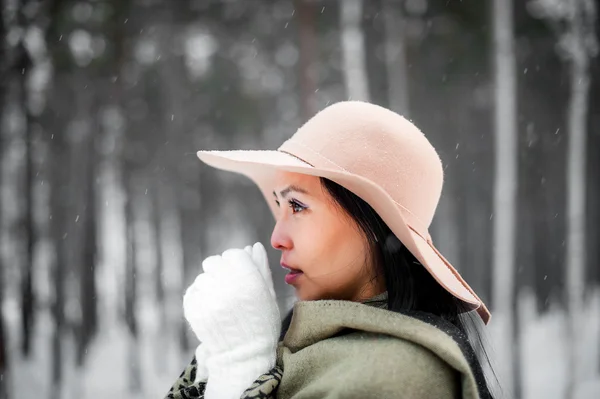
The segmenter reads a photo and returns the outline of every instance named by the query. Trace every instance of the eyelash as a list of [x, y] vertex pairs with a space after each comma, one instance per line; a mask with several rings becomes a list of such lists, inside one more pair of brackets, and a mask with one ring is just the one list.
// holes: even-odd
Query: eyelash
[[[288, 206], [291, 208], [293, 213], [295, 214], [301, 212], [306, 209], [306, 207], [302, 205], [297, 201], [293, 199], [290, 199], [286, 202], [288, 202]], [[280, 206], [280, 205], [279, 201], [276, 200], [277, 205]], [[295, 208], [299, 208], [299, 210], [295, 210]]]

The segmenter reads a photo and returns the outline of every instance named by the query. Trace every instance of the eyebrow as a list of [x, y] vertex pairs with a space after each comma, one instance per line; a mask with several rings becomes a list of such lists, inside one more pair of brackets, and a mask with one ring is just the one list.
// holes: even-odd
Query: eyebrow
[[[280, 196], [285, 197], [291, 192], [296, 192], [309, 195], [309, 193], [304, 189], [303, 188], [296, 185], [291, 185], [286, 188], [280, 191]], [[273, 195], [277, 198], [277, 195], [275, 191], [273, 191]]]

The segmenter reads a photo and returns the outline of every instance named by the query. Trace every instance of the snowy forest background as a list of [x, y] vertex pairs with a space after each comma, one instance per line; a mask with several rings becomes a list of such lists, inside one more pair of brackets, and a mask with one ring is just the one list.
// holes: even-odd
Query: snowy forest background
[[[268, 245], [273, 220], [257, 189], [245, 178], [204, 167], [194, 154], [198, 149], [275, 148], [316, 111], [333, 102], [349, 98], [369, 100], [405, 114], [421, 128], [440, 152], [446, 171], [446, 187], [431, 231], [437, 245], [491, 307], [494, 317], [488, 330], [491, 352], [506, 398], [600, 398], [600, 75], [598, 6], [596, 0], [177, 0], [0, 0], [0, 190], [0, 399], [162, 397], [192, 355], [196, 342], [182, 316], [182, 294], [198, 272], [202, 258], [228, 248], [260, 241]], [[284, 284], [275, 250], [269, 250], [281, 307], [288, 309], [294, 298]]]

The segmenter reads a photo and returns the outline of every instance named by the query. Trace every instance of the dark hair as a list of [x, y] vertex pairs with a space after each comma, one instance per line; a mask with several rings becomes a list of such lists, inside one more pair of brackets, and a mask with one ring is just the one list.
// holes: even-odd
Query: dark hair
[[[427, 315], [435, 314], [438, 327], [444, 327], [444, 331], [452, 336], [458, 343], [470, 364], [478, 384], [480, 396], [484, 398], [493, 398], [481, 366], [484, 361], [494, 376], [496, 384], [497, 380], [492, 368], [483, 343], [481, 329], [482, 322], [478, 315], [468, 312], [466, 305], [443, 288], [408, 250], [400, 241], [372, 207], [359, 197], [331, 180], [321, 178], [322, 185], [333, 199], [356, 223], [366, 238], [371, 248], [372, 261], [376, 268], [376, 273], [383, 275], [388, 295], [388, 310], [401, 313], [408, 313], [431, 323], [431, 318], [427, 319]], [[291, 321], [291, 310], [282, 325], [282, 339]]]

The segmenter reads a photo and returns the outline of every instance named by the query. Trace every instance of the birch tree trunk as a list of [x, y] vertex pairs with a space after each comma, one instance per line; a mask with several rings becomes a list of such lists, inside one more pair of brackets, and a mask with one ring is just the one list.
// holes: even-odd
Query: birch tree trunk
[[505, 356], [499, 363], [499, 374], [508, 393], [515, 398], [520, 398], [519, 341], [515, 286], [515, 231], [516, 203], [518, 182], [517, 167], [516, 86], [513, 22], [513, 1], [494, 0], [492, 11], [493, 29], [493, 36], [495, 99], [494, 121], [495, 135], [495, 165], [494, 198], [493, 286], [492, 301], [500, 323], [498, 336], [500, 350]]
[[596, 51], [588, 49], [588, 28], [593, 36], [595, 10], [595, 3], [591, 0], [570, 0], [571, 13], [568, 19], [568, 34], [572, 41], [570, 45], [570, 93], [567, 123], [568, 135], [567, 170], [567, 269], [566, 274], [569, 318], [568, 341], [571, 347], [568, 353], [568, 375], [567, 398], [575, 398], [580, 373], [578, 357], [579, 330], [582, 326], [581, 319], [585, 281], [586, 247], [586, 151], [588, 104], [590, 81], [589, 71], [590, 57]]
[[362, 0], [340, 0], [341, 22], [341, 39], [343, 58], [343, 70], [348, 99], [355, 100], [369, 101], [368, 79], [365, 61], [364, 36], [361, 25], [362, 17], [363, 4]]
[[579, 60], [573, 60], [570, 73], [570, 96], [568, 108], [568, 130], [567, 179], [567, 267], [566, 275], [569, 319], [569, 343], [572, 347], [568, 353], [568, 364], [567, 368], [569, 376], [568, 397], [575, 398], [575, 389], [577, 385], [578, 375], [577, 345], [579, 337], [578, 329], [581, 329], [580, 314], [583, 303], [584, 280], [586, 256], [585, 241], [585, 228], [586, 162], [586, 133], [587, 101], [589, 89], [588, 62], [586, 56]]

